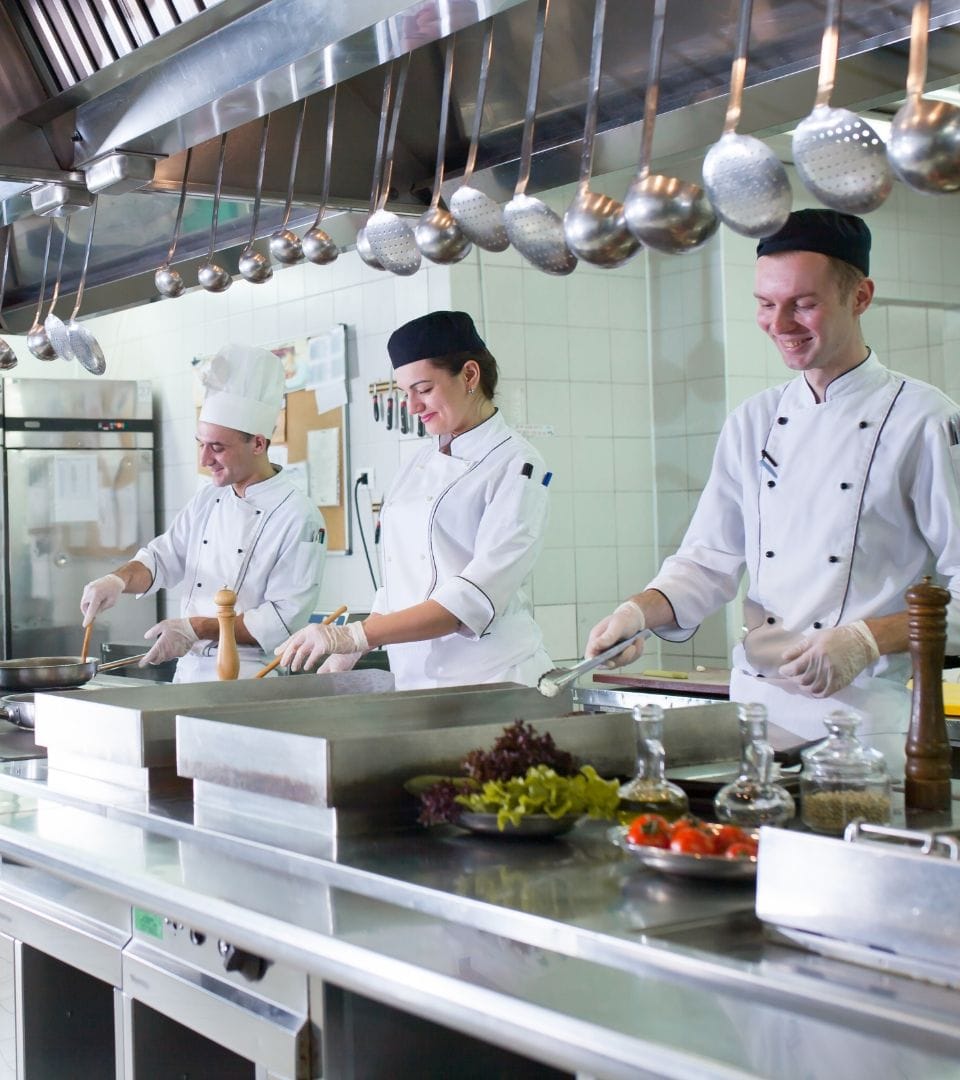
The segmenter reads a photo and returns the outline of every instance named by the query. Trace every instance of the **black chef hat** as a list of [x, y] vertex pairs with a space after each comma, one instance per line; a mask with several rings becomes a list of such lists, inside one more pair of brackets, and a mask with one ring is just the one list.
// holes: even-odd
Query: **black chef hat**
[[458, 311], [437, 311], [410, 321], [393, 332], [388, 341], [387, 347], [394, 369], [422, 359], [436, 358], [459, 352], [484, 350], [486, 346], [476, 329], [472, 319], [467, 313]]
[[757, 246], [757, 256], [793, 251], [811, 251], [838, 258], [854, 266], [865, 275], [869, 275], [869, 260], [871, 237], [869, 228], [860, 217], [826, 209], [802, 209], [791, 213], [783, 227], [776, 233], [761, 240]]

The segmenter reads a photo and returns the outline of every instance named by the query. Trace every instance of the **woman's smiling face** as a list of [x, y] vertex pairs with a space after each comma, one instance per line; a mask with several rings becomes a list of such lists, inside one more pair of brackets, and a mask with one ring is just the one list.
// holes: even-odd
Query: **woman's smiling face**
[[467, 430], [476, 423], [477, 404], [468, 392], [469, 387], [477, 385], [476, 365], [469, 361], [460, 373], [455, 375], [435, 365], [429, 358], [402, 365], [396, 372], [396, 381], [400, 391], [406, 395], [411, 416], [418, 416], [430, 435], [455, 435]]

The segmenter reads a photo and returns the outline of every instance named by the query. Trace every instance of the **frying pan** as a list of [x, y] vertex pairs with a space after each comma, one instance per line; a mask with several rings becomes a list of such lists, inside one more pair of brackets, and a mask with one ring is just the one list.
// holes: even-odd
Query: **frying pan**
[[130, 657], [125, 657], [105, 664], [75, 656], [62, 657], [42, 657], [0, 661], [0, 690], [10, 692], [34, 691], [68, 689], [80, 686], [92, 679], [99, 672], [107, 672], [140, 661], [147, 654], [143, 653]]

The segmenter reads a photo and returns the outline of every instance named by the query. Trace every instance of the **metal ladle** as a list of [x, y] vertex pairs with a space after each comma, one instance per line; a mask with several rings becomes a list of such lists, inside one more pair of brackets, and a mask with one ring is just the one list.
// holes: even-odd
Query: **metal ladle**
[[776, 232], [784, 225], [791, 210], [792, 194], [785, 168], [774, 152], [757, 137], [735, 133], [741, 114], [745, 79], [753, 0], [742, 0], [737, 33], [736, 52], [732, 67], [729, 100], [721, 139], [706, 154], [702, 172], [706, 193], [721, 220], [737, 233], [754, 238], [766, 237]]
[[948, 193], [960, 190], [960, 107], [946, 102], [921, 98], [926, 77], [928, 33], [930, 9], [929, 0], [917, 0], [913, 9], [907, 89], [907, 100], [894, 116], [887, 145], [887, 158], [899, 178], [916, 190], [932, 194]]
[[320, 227], [327, 207], [331, 177], [332, 156], [337, 92], [337, 84], [333, 85], [328, 99], [326, 139], [324, 154], [324, 172], [321, 196], [321, 203], [315, 221], [302, 238], [302, 248], [304, 255], [310, 262], [320, 265], [326, 265], [336, 260], [339, 254], [339, 248], [327, 232]]
[[186, 155], [173, 237], [164, 262], [157, 270], [154, 276], [155, 286], [162, 296], [169, 298], [179, 297], [184, 291], [184, 284], [181, 274], [171, 266], [180, 235], [185, 204], [188, 176], [192, 155], [192, 148], [188, 148]]
[[634, 236], [649, 247], [668, 254], [680, 254], [697, 249], [715, 233], [719, 226], [719, 221], [702, 189], [698, 184], [659, 174], [650, 174], [653, 137], [658, 105], [660, 74], [663, 46], [666, 0], [656, 0], [652, 24], [648, 79], [645, 102], [638, 173], [627, 192], [624, 202], [625, 218]]
[[38, 304], [33, 323], [28, 332], [27, 339], [27, 346], [32, 355], [41, 360], [48, 361], [55, 360], [57, 355], [40, 320], [47, 274], [53, 226], [53, 219], [49, 218], [39, 293]]
[[893, 176], [882, 141], [870, 125], [849, 110], [830, 107], [829, 103], [834, 87], [839, 46], [840, 0], [828, 0], [825, 31], [822, 38], [817, 93], [812, 111], [795, 129], [792, 140], [794, 164], [805, 186], [825, 205], [838, 211], [860, 214], [874, 210], [884, 202], [892, 190]]
[[505, 250], [509, 245], [509, 239], [503, 221], [502, 207], [482, 191], [470, 185], [476, 162], [489, 69], [492, 52], [493, 28], [492, 19], [488, 18], [485, 24], [472, 136], [467, 160], [460, 186], [450, 198], [450, 211], [465, 236], [472, 242], [487, 251], [496, 252]]
[[[370, 206], [367, 223], [372, 216], [378, 204], [383, 166], [387, 130], [393, 87], [394, 61], [386, 69], [382, 94], [380, 117], [371, 188]], [[372, 249], [367, 236], [366, 223], [359, 229], [356, 238], [357, 251], [364, 263], [373, 269], [386, 270]]]
[[66, 324], [55, 314], [55, 309], [58, 302], [62, 278], [64, 258], [72, 217], [67, 217], [64, 224], [56, 279], [50, 307], [44, 321], [44, 326], [49, 340], [58, 356], [65, 361], [75, 361], [77, 358], [71, 346]]
[[421, 264], [421, 254], [417, 246], [414, 232], [409, 223], [396, 214], [384, 208], [390, 192], [394, 152], [399, 119], [410, 62], [410, 54], [406, 53], [401, 60], [394, 97], [383, 172], [383, 176], [377, 208], [366, 223], [365, 234], [371, 250], [384, 269], [401, 276], [409, 276], [416, 272]]
[[455, 36], [450, 36], [446, 43], [436, 166], [431, 201], [428, 208], [421, 216], [414, 230], [417, 247], [423, 256], [438, 264], [449, 264], [459, 262], [468, 254], [472, 246], [450, 211], [439, 206], [440, 193], [444, 174], [444, 161], [452, 79], [455, 44]]
[[219, 155], [212, 212], [210, 244], [207, 256], [198, 269], [198, 282], [208, 292], [221, 293], [231, 286], [232, 279], [229, 273], [221, 266], [213, 262], [216, 239], [227, 136], [225, 132], [220, 139]]
[[83, 262], [74, 309], [66, 326], [69, 336], [72, 350], [82, 366], [90, 373], [98, 376], [103, 374], [106, 368], [105, 356], [97, 339], [77, 318], [82, 302], [90, 260], [98, 203], [98, 197], [92, 205]]
[[264, 283], [272, 277], [273, 271], [268, 257], [253, 248], [259, 222], [270, 114], [263, 118], [259, 153], [255, 195], [250, 237], [238, 260], [238, 268], [242, 277], [249, 282], [255, 284]]
[[[13, 225], [9, 225], [4, 228], [2, 271], [0, 269], [0, 313], [2, 313], [3, 300], [5, 295], [7, 276], [9, 264]], [[0, 338], [0, 370], [10, 370], [17, 365], [18, 359], [13, 349], [6, 340]]]
[[301, 103], [297, 118], [293, 146], [289, 179], [282, 223], [269, 237], [269, 249], [272, 256], [280, 263], [286, 265], [293, 265], [302, 260], [304, 256], [301, 238], [287, 227], [291, 213], [296, 175], [307, 103], [308, 98], [304, 98]]
[[639, 250], [640, 244], [627, 227], [622, 203], [606, 195], [590, 190], [595, 133], [597, 124], [606, 0], [596, 0], [595, 8], [588, 93], [578, 189], [563, 218], [564, 234], [567, 246], [578, 258], [603, 268], [614, 268], [623, 265]]
[[544, 33], [550, 0], [538, 0], [535, 29], [521, 149], [521, 162], [514, 195], [503, 210], [504, 223], [510, 242], [533, 265], [549, 274], [563, 276], [573, 272], [577, 263], [576, 256], [566, 247], [562, 219], [541, 200], [525, 195], [531, 168], [534, 127], [541, 71]]

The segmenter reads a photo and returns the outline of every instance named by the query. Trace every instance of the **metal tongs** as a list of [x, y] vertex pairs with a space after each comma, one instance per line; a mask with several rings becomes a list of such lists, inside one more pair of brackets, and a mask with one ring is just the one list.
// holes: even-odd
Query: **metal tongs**
[[555, 668], [541, 675], [536, 687], [545, 697], [552, 698], [558, 696], [563, 689], [582, 675], [598, 667], [618, 655], [638, 639], [650, 636], [650, 631], [642, 630], [610, 647], [594, 657], [583, 660], [571, 668]]

